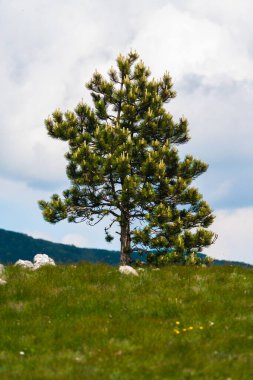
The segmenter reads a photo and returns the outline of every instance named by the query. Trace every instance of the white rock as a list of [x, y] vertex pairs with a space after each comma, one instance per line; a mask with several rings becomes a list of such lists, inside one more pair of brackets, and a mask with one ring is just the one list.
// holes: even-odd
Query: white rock
[[4, 280], [2, 279], [1, 279], [0, 280], [0, 285], [4, 285], [8, 283]]
[[33, 268], [34, 266], [32, 262], [27, 260], [23, 260], [19, 259], [15, 264], [15, 266], [20, 266], [24, 268], [34, 269]]
[[4, 271], [4, 265], [2, 264], [0, 264], [0, 273], [1, 275]]
[[119, 268], [119, 272], [123, 274], [131, 274], [135, 276], [138, 276], [138, 272], [133, 268], [131, 266], [125, 265], [124, 266], [120, 266]]
[[45, 254], [38, 254], [36, 255], [35, 255], [33, 260], [34, 262], [33, 269], [35, 270], [45, 265], [51, 265], [55, 266], [56, 265], [54, 260], [47, 255]]

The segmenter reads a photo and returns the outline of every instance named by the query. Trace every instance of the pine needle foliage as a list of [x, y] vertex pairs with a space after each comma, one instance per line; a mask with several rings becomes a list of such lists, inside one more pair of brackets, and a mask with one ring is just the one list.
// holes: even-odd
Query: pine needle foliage
[[208, 165], [188, 155], [181, 162], [177, 146], [189, 142], [188, 121], [182, 116], [177, 123], [164, 106], [176, 96], [169, 73], [165, 73], [159, 81], [150, 77], [150, 71], [139, 58], [136, 52], [131, 51], [127, 56], [119, 55], [116, 61], [116, 69], [112, 67], [109, 71], [109, 80], [96, 71], [86, 86], [92, 97], [94, 109], [81, 101], [73, 111], [62, 112], [57, 109], [45, 122], [48, 133], [51, 137], [68, 142], [69, 149], [65, 156], [68, 162], [66, 172], [72, 186], [63, 192], [63, 198], [54, 193], [49, 202], [38, 201], [46, 221], [53, 223], [66, 219], [70, 222], [86, 222], [91, 226], [110, 216], [110, 223], [105, 230], [106, 240], [110, 242], [113, 238], [109, 232], [114, 222], [118, 223], [121, 245], [121, 262], [126, 265], [131, 259], [131, 252], [138, 250], [144, 252], [156, 251], [148, 256], [150, 260], [171, 261], [185, 263], [189, 261], [196, 264], [196, 251], [213, 243], [215, 235], [207, 229], [213, 221], [214, 217], [210, 208], [196, 188], [191, 186], [192, 181], [207, 170]]

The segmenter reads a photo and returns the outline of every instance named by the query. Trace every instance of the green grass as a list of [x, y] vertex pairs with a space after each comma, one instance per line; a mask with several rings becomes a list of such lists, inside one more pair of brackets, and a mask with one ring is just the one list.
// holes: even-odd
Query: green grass
[[130, 379], [146, 380], [167, 379], [217, 379], [248, 380], [253, 378], [253, 270], [234, 267], [194, 268], [184, 267], [175, 267], [165, 268], [160, 271], [146, 271], [138, 277], [130, 277], [119, 274], [116, 268], [103, 265], [80, 264], [75, 266], [44, 267], [35, 272], [8, 266], [5, 277], [9, 283], [0, 287], [0, 380], [75, 379], [123, 380]]

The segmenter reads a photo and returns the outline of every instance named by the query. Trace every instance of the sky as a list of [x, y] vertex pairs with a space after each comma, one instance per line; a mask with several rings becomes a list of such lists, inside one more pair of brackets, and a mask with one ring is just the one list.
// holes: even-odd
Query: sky
[[63, 155], [67, 150], [66, 144], [48, 137], [43, 121], [57, 108], [64, 111], [73, 109], [81, 99], [91, 105], [90, 93], [84, 86], [96, 69], [105, 75], [119, 53], [126, 54], [132, 49], [137, 51], [156, 79], [160, 78], [166, 70], [171, 74], [177, 96], [167, 107], [176, 120], [183, 115], [188, 118], [191, 140], [181, 150], [182, 158], [187, 152], [209, 164], [209, 170], [194, 182], [212, 208], [216, 217], [211, 229], [218, 234], [218, 240], [204, 252], [215, 258], [248, 262], [253, 264], [253, 148], [253, 2], [249, 0], [180, 0], [110, 0], [106, 1], [98, 0], [0, 0], [0, 134], [1, 138], [0, 161], [0, 228], [26, 233], [31, 236], [84, 247], [92, 247], [119, 250], [118, 238], [109, 244], [104, 239], [104, 221], [92, 228], [84, 224], [69, 224], [65, 221], [52, 225], [44, 221], [37, 204], [38, 199], [48, 200], [53, 193], [60, 193], [69, 186], [65, 171], [66, 163]]

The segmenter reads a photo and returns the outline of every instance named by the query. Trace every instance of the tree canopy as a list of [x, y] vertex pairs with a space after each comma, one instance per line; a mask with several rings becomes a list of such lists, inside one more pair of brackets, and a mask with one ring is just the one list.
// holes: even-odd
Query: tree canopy
[[149, 254], [149, 258], [157, 258], [179, 262], [196, 262], [196, 252], [213, 243], [215, 234], [207, 229], [213, 221], [214, 217], [210, 208], [196, 188], [192, 186], [192, 181], [208, 169], [206, 164], [190, 155], [181, 160], [176, 146], [189, 142], [188, 121], [182, 116], [177, 123], [165, 105], [177, 95], [172, 87], [172, 79], [167, 71], [161, 79], [150, 78], [150, 71], [139, 58], [137, 53], [131, 51], [127, 56], [119, 55], [116, 61], [116, 68], [111, 68], [108, 73], [109, 77], [105, 78], [96, 70], [86, 86], [92, 97], [94, 109], [81, 101], [73, 111], [61, 112], [58, 108], [45, 122], [49, 136], [68, 142], [69, 149], [66, 154], [67, 164], [66, 172], [71, 184], [70, 188], [62, 192], [64, 197], [54, 194], [49, 202], [38, 201], [45, 220], [53, 224], [67, 218], [69, 222], [86, 222], [92, 226], [108, 216], [108, 226], [105, 230], [106, 241], [114, 239], [109, 232], [114, 222], [118, 223], [121, 245], [121, 262], [126, 265], [131, 259], [131, 252], [138, 250]]

